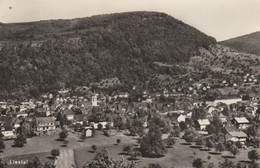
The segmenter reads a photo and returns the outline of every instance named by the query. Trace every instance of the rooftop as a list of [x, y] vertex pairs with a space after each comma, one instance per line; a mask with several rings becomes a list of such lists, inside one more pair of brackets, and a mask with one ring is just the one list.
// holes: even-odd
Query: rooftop
[[208, 119], [199, 119], [197, 120], [199, 124], [200, 125], [210, 125], [210, 123]]
[[249, 123], [249, 121], [244, 117], [235, 117], [234, 120], [238, 123]]
[[245, 138], [248, 136], [243, 132], [241, 131], [237, 131], [239, 132], [229, 132], [229, 133], [232, 137]]
[[55, 121], [56, 120], [52, 117], [37, 117], [35, 118], [36, 122], [37, 125], [42, 123], [46, 124], [44, 123], [54, 123]]

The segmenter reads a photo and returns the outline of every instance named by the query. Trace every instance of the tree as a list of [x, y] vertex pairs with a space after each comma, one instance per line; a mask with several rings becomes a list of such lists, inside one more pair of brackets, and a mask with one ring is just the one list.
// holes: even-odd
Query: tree
[[67, 119], [65, 115], [63, 115], [60, 111], [57, 116], [57, 117], [56, 121], [60, 121], [60, 124], [62, 128], [65, 124]]
[[250, 136], [256, 136], [257, 132], [257, 127], [253, 125], [249, 127], [246, 131], [247, 135]]
[[229, 150], [234, 156], [235, 158], [236, 156], [239, 152], [238, 148], [237, 147], [233, 145], [233, 146], [230, 147]]
[[157, 157], [163, 155], [166, 151], [166, 149], [162, 140], [162, 135], [159, 127], [157, 126], [150, 126], [148, 134], [144, 137], [142, 139], [140, 146], [140, 150], [143, 156], [152, 157]]
[[133, 150], [130, 154], [130, 159], [132, 160], [136, 160], [138, 155], [139, 156], [142, 154], [138, 151]]
[[15, 140], [14, 138], [14, 145], [18, 147], [23, 147], [25, 143], [26, 145], [27, 141], [26, 138], [23, 134], [19, 134]]
[[4, 161], [1, 157], [0, 159], [0, 168], [7, 168], [8, 164], [7, 165], [6, 161]]
[[44, 168], [55, 168], [56, 167], [53, 163], [47, 162], [44, 164]]
[[196, 133], [195, 135], [194, 131], [190, 130], [186, 130], [183, 136], [183, 139], [187, 142], [191, 142], [195, 141], [196, 137]]
[[69, 141], [67, 140], [64, 141], [64, 145], [66, 148], [69, 143]]
[[205, 145], [206, 144], [205, 139], [203, 137], [199, 137], [196, 141], [196, 145], [200, 145], [198, 146]]
[[0, 138], [0, 150], [2, 153], [5, 148], [5, 144], [2, 138]]
[[235, 168], [235, 164], [231, 161], [230, 161], [227, 159], [226, 158], [224, 162], [219, 162], [219, 168]]
[[61, 140], [64, 141], [65, 141], [66, 137], [67, 139], [68, 134], [68, 130], [67, 129], [63, 129], [62, 132], [61, 131], [59, 135]]
[[109, 130], [110, 128], [110, 124], [109, 123], [105, 125], [106, 130]]
[[184, 122], [182, 120], [179, 124], [180, 127], [182, 131], [186, 130], [187, 128], [187, 124]]
[[29, 122], [25, 122], [21, 125], [23, 126], [20, 126], [17, 130], [18, 133], [22, 134], [27, 137], [33, 137], [35, 134], [33, 127], [32, 129], [32, 124], [28, 123]]
[[260, 159], [260, 157], [257, 151], [256, 150], [252, 150], [248, 152], [248, 158], [253, 162], [254, 162]]
[[225, 147], [223, 143], [221, 142], [219, 142], [216, 147], [216, 150], [220, 152], [221, 152], [225, 150]]
[[193, 167], [196, 168], [202, 168], [203, 164], [202, 160], [199, 158], [198, 158], [194, 160], [192, 164]]
[[162, 166], [158, 163], [150, 163], [148, 167], [149, 168], [162, 168]]
[[210, 135], [211, 134], [216, 133], [216, 127], [215, 126], [211, 124], [211, 125], [206, 126], [206, 129]]
[[132, 150], [130, 146], [128, 145], [126, 146], [125, 147], [124, 145], [123, 152], [127, 152], [125, 153], [130, 154]]
[[102, 130], [103, 126], [100, 122], [98, 125], [98, 129], [101, 130]]
[[208, 139], [206, 142], [206, 147], [207, 145], [208, 149], [213, 148], [215, 144], [214, 143], [211, 139]]
[[135, 168], [135, 166], [132, 162], [131, 164], [127, 163], [124, 159], [117, 160], [109, 156], [108, 151], [104, 149], [102, 151], [97, 153], [94, 158], [93, 161], [85, 163], [83, 166], [83, 168]]
[[175, 139], [171, 137], [169, 137], [164, 140], [164, 141], [167, 147], [172, 148], [173, 147], [175, 143]]
[[43, 165], [38, 157], [35, 157], [35, 158], [28, 162], [28, 164], [24, 167], [29, 168], [42, 168], [43, 166]]
[[97, 151], [97, 146], [96, 145], [92, 145], [91, 147], [95, 153], [96, 149]]
[[214, 168], [214, 163], [210, 162], [207, 167], [208, 168]]
[[55, 159], [58, 158], [56, 157], [60, 155], [60, 150], [58, 149], [53, 149], [51, 152], [52, 157]]

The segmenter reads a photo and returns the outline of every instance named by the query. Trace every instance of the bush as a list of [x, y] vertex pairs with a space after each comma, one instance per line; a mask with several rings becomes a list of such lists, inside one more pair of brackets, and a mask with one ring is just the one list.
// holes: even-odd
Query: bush
[[187, 128], [187, 127], [186, 123], [182, 121], [182, 122], [179, 123], [179, 125], [182, 131], [186, 130]]
[[167, 147], [171, 147], [170, 148], [174, 146], [175, 142], [175, 139], [170, 137], [169, 137], [164, 140], [164, 141]]
[[102, 130], [103, 126], [100, 122], [98, 125], [98, 130]]
[[108, 137], [110, 136], [108, 132], [109, 131], [104, 131], [104, 135]]
[[197, 158], [199, 159], [195, 159], [192, 164], [193, 167], [198, 168], [202, 168], [203, 167], [203, 163], [201, 159]]
[[97, 150], [97, 146], [96, 145], [92, 145], [91, 147], [94, 152]]
[[158, 163], [150, 163], [148, 167], [149, 168], [162, 168], [162, 166]]
[[130, 154], [132, 150], [130, 146], [128, 145], [126, 146], [124, 146], [123, 151], [124, 152], [126, 152], [126, 154]]
[[60, 153], [59, 149], [53, 149], [51, 152], [52, 157], [55, 159], [56, 159], [56, 157], [60, 155]]
[[15, 140], [14, 138], [14, 145], [18, 147], [23, 147], [25, 143], [26, 145], [27, 141], [26, 138], [23, 134], [19, 134]]

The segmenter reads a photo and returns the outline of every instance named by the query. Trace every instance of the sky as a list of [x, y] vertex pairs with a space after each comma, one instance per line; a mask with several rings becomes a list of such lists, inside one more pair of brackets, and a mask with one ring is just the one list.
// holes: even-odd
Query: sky
[[181, 20], [186, 23], [215, 38], [220, 41], [247, 34], [260, 31], [260, 0], [0, 0], [0, 22], [5, 23], [23, 22], [44, 20], [53, 19], [66, 19], [84, 17], [95, 15], [133, 11], [154, 11], [167, 13], [177, 19]]

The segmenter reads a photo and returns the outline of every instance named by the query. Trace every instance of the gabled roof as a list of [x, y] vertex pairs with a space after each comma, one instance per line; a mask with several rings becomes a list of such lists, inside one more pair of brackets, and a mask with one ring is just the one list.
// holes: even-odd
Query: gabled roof
[[4, 126], [3, 128], [2, 126], [2, 131], [13, 131], [13, 127], [11, 126]]
[[36, 120], [36, 124], [38, 125], [42, 123], [44, 124], [47, 123], [54, 123], [55, 121], [56, 120], [52, 117], [36, 117], [35, 120]]
[[44, 113], [45, 112], [44, 108], [37, 108], [37, 112]]
[[198, 119], [197, 122], [198, 122], [200, 126], [205, 125], [210, 125], [210, 123], [208, 119]]
[[224, 114], [220, 113], [219, 116], [219, 118], [227, 118]]
[[87, 120], [87, 115], [83, 114], [77, 114], [79, 115], [75, 115], [74, 118], [75, 120], [80, 121]]
[[239, 130], [234, 126], [226, 126], [225, 129], [227, 133], [232, 132], [238, 132]]
[[67, 108], [63, 110], [63, 113], [67, 115], [74, 115], [75, 113], [71, 110]]
[[234, 120], [238, 123], [240, 124], [245, 123], [243, 124], [248, 123], [250, 122], [244, 117], [235, 117]]
[[233, 137], [242, 138], [246, 138], [247, 136], [244, 132], [240, 131], [236, 132], [229, 132], [229, 134]]

